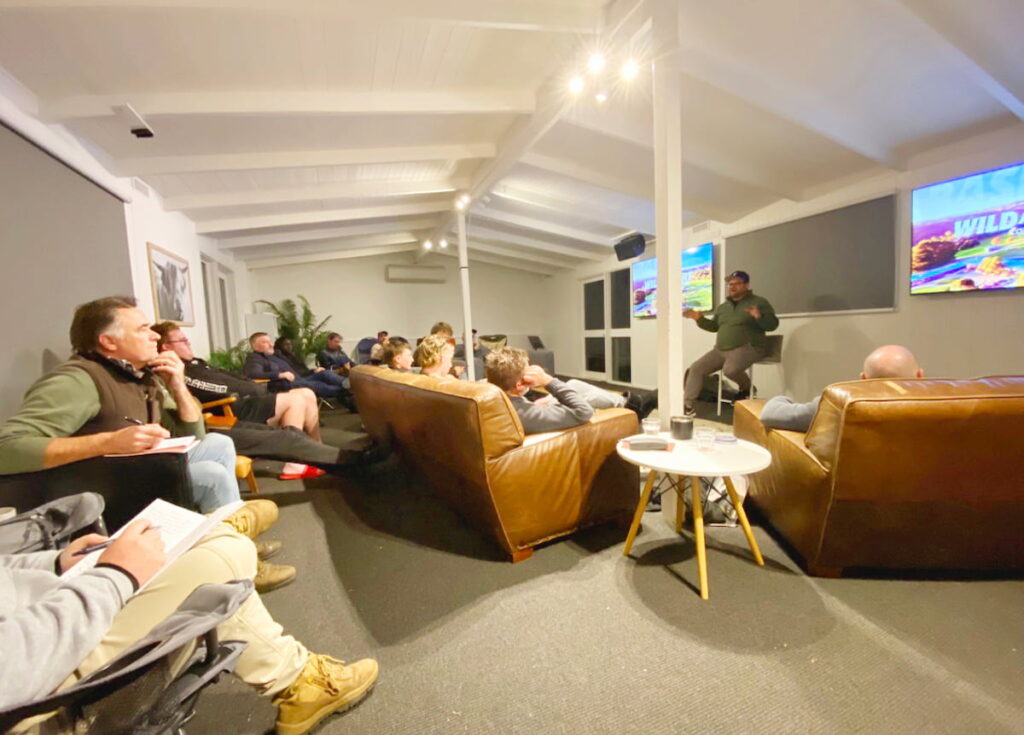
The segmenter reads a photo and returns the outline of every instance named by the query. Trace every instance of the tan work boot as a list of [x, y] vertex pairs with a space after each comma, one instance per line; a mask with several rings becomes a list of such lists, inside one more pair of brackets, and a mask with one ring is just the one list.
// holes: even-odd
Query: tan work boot
[[264, 561], [274, 556], [282, 550], [283, 546], [283, 542], [276, 540], [254, 541], [256, 547], [257, 555], [259, 560]]
[[240, 533], [253, 540], [277, 521], [279, 513], [278, 506], [273, 501], [262, 499], [245, 501], [244, 506], [223, 521]]
[[373, 687], [378, 675], [378, 663], [373, 659], [364, 659], [345, 667], [344, 662], [323, 654], [310, 654], [306, 665], [293, 684], [273, 699], [279, 710], [276, 725], [276, 735], [301, 735], [314, 727], [324, 718], [333, 713], [345, 710], [358, 702]]
[[278, 565], [263, 561], [257, 561], [257, 572], [254, 578], [254, 582], [257, 592], [264, 593], [285, 585], [293, 581], [297, 574], [295, 567], [288, 565]]

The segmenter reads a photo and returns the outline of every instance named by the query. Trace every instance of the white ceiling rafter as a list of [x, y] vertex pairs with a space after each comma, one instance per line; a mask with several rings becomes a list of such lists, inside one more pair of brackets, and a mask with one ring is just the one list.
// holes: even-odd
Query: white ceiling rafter
[[904, 164], [892, 150], [874, 140], [873, 134], [851, 118], [823, 104], [818, 91], [802, 89], [781, 79], [766, 80], [764, 70], [748, 67], [735, 56], [713, 55], [696, 48], [688, 47], [679, 53], [680, 71], [713, 86], [717, 87], [781, 118], [794, 123], [889, 169], [901, 170]]
[[[945, 13], [933, 2], [923, 2], [919, 0], [890, 0], [894, 7], [900, 7], [919, 24], [925, 27], [957, 56], [967, 67], [968, 72], [978, 84], [1019, 119], [1024, 120], [1024, 84], [1019, 80], [1010, 79], [992, 58], [993, 49], [981, 39], [976, 39], [965, 25], [956, 21], [952, 14]], [[971, 4], [960, 4], [968, 12], [975, 12]]]
[[471, 250], [506, 257], [520, 259], [533, 263], [567, 269], [575, 267], [579, 262], [551, 256], [553, 254], [541, 255], [537, 253], [525, 252], [511, 248], [498, 246], [469, 237], [467, 241], [467, 247]]
[[[608, 252], [607, 248], [574, 247], [552, 243], [546, 240], [505, 232], [490, 227], [482, 226], [476, 221], [471, 221], [468, 227], [468, 236], [479, 241], [502, 245], [511, 245], [537, 251], [562, 255], [577, 259], [593, 261], [600, 261], [607, 257]], [[453, 236], [449, 234], [449, 240], [452, 241]]]
[[[536, 110], [530, 117], [515, 124], [502, 140], [492, 161], [482, 164], [468, 189], [469, 196], [474, 199], [481, 196], [508, 174], [530, 149], [558, 122], [571, 102], [571, 97], [565, 92], [563, 74], [559, 71], [548, 77], [538, 90], [536, 97]], [[600, 29], [606, 41], [610, 41], [620, 35], [637, 34], [646, 19], [643, 15], [646, 0], [612, 0], [602, 11]], [[451, 212], [441, 223], [434, 235], [435, 237], [454, 228], [455, 213]]]
[[604, 236], [562, 225], [554, 222], [513, 214], [485, 206], [478, 205], [473, 207], [471, 213], [473, 218], [508, 224], [519, 228], [537, 231], [593, 245], [608, 247], [613, 244], [614, 240]]
[[549, 193], [503, 183], [491, 190], [490, 196], [544, 210], [555, 212], [569, 212], [601, 224], [636, 231], [649, 231], [653, 229], [653, 222], [644, 217], [638, 217], [622, 212], [612, 211], [606, 208], [598, 208], [586, 203], [554, 196]]
[[235, 259], [240, 261], [262, 259], [277, 256], [309, 255], [355, 248], [369, 248], [418, 242], [422, 239], [415, 231], [398, 232], [319, 241], [277, 244], [255, 248], [244, 249], [235, 252]]
[[44, 103], [40, 116], [47, 123], [60, 123], [76, 119], [115, 116], [114, 107], [129, 102], [136, 111], [144, 117], [198, 115], [239, 116], [375, 115], [429, 114], [440, 115], [471, 114], [530, 114], [535, 110], [533, 91], [507, 90], [484, 90], [336, 92], [286, 91], [135, 93], [69, 96]]
[[331, 253], [324, 253], [289, 256], [284, 256], [246, 261], [246, 265], [250, 270], [280, 267], [290, 265], [375, 256], [380, 255], [413, 251], [417, 248], [418, 244], [413, 244], [381, 247], [358, 248], [338, 251]]
[[[467, 251], [468, 259], [472, 262], [480, 262], [545, 275], [551, 275], [552, 267], [532, 264], [530, 262], [483, 253], [478, 250], [469, 249], [467, 244]], [[444, 251], [432, 250], [431, 253], [445, 257], [458, 257], [457, 249], [451, 247]], [[416, 252], [421, 252], [423, 248], [419, 248]]]
[[447, 202], [438, 203], [433, 202], [420, 204], [402, 204], [387, 206], [312, 211], [286, 214], [260, 215], [197, 222], [196, 229], [197, 234], [209, 234], [221, 232], [231, 232], [267, 228], [331, 222], [354, 221], [368, 219], [426, 214], [446, 211], [449, 206]]
[[494, 157], [496, 148], [492, 142], [477, 143], [342, 149], [309, 151], [310, 150], [168, 156], [159, 156], [116, 159], [114, 164], [119, 174], [129, 176], [210, 171], [234, 171], [284, 168], [408, 162], [412, 161], [457, 160]]
[[237, 250], [252, 247], [281, 244], [319, 241], [328, 239], [392, 233], [399, 231], [413, 231], [431, 229], [436, 223], [436, 217], [414, 219], [392, 218], [384, 222], [377, 222], [339, 227], [293, 230], [295, 231], [268, 234], [233, 236], [222, 236], [218, 238], [218, 244], [222, 249]]
[[295, 16], [338, 17], [353, 19], [442, 23], [468, 27], [573, 34], [591, 34], [600, 20], [600, 10], [591, 2], [519, 0], [476, 0], [472, 2], [457, 0], [379, 0], [370, 3], [363, 0], [265, 0], [255, 3], [250, 0], [0, 0], [0, 7], [14, 8], [151, 9], [183, 9], [227, 11]]
[[421, 195], [453, 192], [465, 185], [464, 180], [422, 182], [418, 181], [348, 181], [327, 183], [314, 186], [304, 186], [273, 189], [257, 189], [222, 191], [202, 194], [188, 194], [164, 198], [164, 208], [169, 211], [183, 211], [209, 208], [365, 197], [389, 197], [403, 195]]

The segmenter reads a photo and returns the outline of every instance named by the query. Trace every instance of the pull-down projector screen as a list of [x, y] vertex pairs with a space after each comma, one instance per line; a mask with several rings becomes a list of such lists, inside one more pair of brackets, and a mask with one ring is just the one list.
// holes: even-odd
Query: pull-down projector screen
[[893, 308], [895, 303], [895, 196], [880, 198], [726, 239], [724, 275], [738, 269], [750, 273], [752, 290], [771, 302], [777, 313], [781, 315]]

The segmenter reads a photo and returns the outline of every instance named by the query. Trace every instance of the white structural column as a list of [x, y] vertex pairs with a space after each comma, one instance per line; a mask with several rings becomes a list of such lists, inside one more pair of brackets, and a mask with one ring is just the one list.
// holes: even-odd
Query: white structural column
[[467, 373], [470, 381], [475, 381], [477, 377], [475, 373], [475, 351], [472, 333], [471, 303], [468, 252], [466, 229], [466, 213], [464, 209], [460, 209], [457, 214], [458, 253], [464, 316], [463, 340], [466, 348], [465, 358], [467, 363]]
[[683, 320], [682, 316], [681, 259], [683, 240], [681, 125], [681, 105], [678, 58], [680, 13], [678, 0], [651, 0], [652, 32], [654, 36], [653, 98], [655, 180], [657, 280], [657, 311], [659, 412], [662, 418], [662, 428], [667, 430], [669, 417], [683, 414], [683, 388], [684, 358], [682, 346]]

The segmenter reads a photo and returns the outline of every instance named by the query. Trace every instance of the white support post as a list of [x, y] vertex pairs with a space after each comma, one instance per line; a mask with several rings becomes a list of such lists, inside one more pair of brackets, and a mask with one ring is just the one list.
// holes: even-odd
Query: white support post
[[681, 261], [683, 239], [681, 125], [681, 101], [679, 75], [679, 3], [675, 0], [655, 0], [651, 4], [653, 18], [652, 31], [654, 35], [653, 96], [656, 227], [658, 339], [657, 363], [658, 367], [659, 409], [663, 429], [667, 429], [670, 416], [683, 414], [683, 378], [684, 372]]
[[466, 228], [466, 214], [464, 209], [460, 209], [457, 213], [458, 247], [459, 268], [461, 283], [464, 320], [463, 325], [463, 338], [466, 351], [467, 373], [470, 381], [476, 381], [475, 368], [475, 350], [473, 345], [472, 330], [470, 284]]

